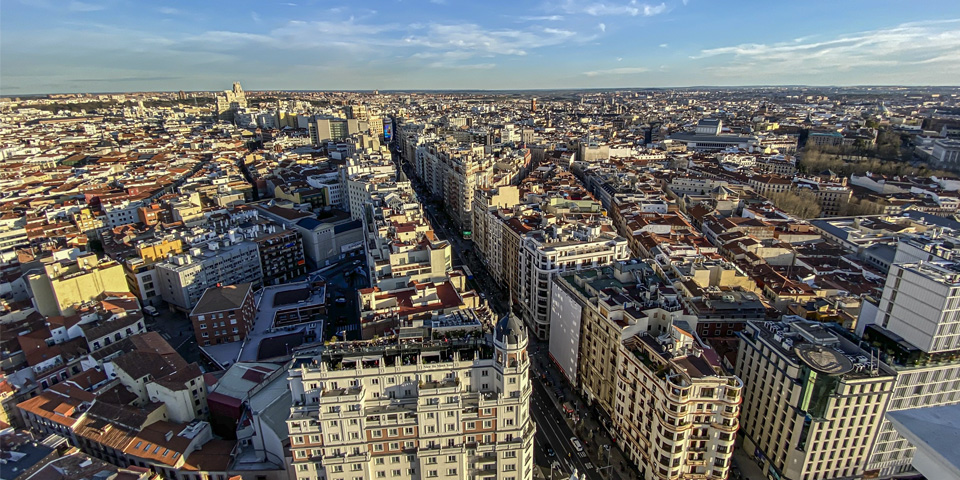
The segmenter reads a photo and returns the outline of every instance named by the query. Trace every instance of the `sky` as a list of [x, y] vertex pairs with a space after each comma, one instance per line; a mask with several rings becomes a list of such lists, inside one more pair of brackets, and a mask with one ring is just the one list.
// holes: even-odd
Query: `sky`
[[15, 95], [28, 93], [223, 90], [240, 80], [245, 90], [295, 89], [312, 90], [640, 88], [649, 87], [781, 85], [959, 85], [960, 77], [960, 1], [857, 1], [581, 0], [291, 0], [287, 1], [5, 0], [0, 15], [0, 95]]

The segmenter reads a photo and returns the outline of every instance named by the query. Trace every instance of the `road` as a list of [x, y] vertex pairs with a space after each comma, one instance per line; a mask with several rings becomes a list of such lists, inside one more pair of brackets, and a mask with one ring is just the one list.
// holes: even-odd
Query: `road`
[[[550, 466], [557, 461], [561, 468], [553, 470], [554, 479], [568, 478], [574, 467], [591, 480], [605, 479], [592, 464], [586, 452], [577, 452], [571, 441], [575, 435], [566, 421], [566, 415], [554, 401], [544, 384], [537, 368], [531, 368], [532, 392], [530, 409], [538, 428], [535, 438], [535, 464], [545, 469], [546, 474], [550, 475]], [[498, 286], [489, 274], [480, 258], [473, 251], [472, 242], [464, 239], [453, 221], [438, 205], [417, 178], [411, 164], [403, 163], [404, 170], [421, 200], [426, 215], [431, 223], [438, 238], [449, 241], [452, 246], [454, 265], [468, 265], [474, 275], [471, 286], [486, 297], [492, 310], [501, 316], [509, 313], [509, 293]], [[548, 364], [545, 346], [529, 349], [533, 365]], [[549, 457], [546, 453], [549, 446], [555, 451], [555, 457]], [[581, 443], [586, 447], [586, 442], [581, 439]], [[399, 160], [395, 154], [394, 161]]]
[[[482, 261], [474, 251], [473, 242], [462, 238], [462, 233], [448, 214], [438, 207], [439, 203], [434, 199], [417, 177], [413, 167], [408, 163], [403, 163], [404, 170], [411, 182], [421, 202], [424, 211], [438, 238], [450, 242], [452, 247], [454, 265], [467, 265], [475, 277], [470, 283], [474, 289], [484, 294], [489, 301], [491, 309], [499, 315], [506, 315], [509, 310], [509, 295], [507, 291], [499, 286], [490, 275]], [[394, 161], [398, 163], [398, 158], [395, 154]]]

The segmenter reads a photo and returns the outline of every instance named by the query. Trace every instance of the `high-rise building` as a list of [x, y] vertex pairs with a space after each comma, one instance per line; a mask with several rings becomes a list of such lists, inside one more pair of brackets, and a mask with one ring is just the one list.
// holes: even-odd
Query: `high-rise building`
[[302, 353], [293, 360], [295, 367], [290, 370], [290, 390], [294, 400], [288, 419], [293, 476], [297, 480], [317, 479], [336, 480], [387, 478], [455, 480], [463, 479], [532, 480], [535, 426], [529, 413], [531, 389], [526, 329], [515, 316], [506, 316], [497, 323], [492, 340], [466, 336], [435, 341], [433, 329], [404, 328], [396, 339], [366, 343], [335, 343]]
[[[865, 341], [878, 348], [884, 363], [894, 369], [896, 376], [894, 391], [887, 407], [887, 412], [955, 404], [960, 403], [960, 361], [956, 358], [960, 347], [960, 264], [934, 256], [934, 260], [891, 265], [874, 321], [862, 316], [857, 326]], [[912, 470], [911, 464], [916, 448], [898, 432], [888, 418], [884, 417], [875, 443], [869, 452], [866, 469], [870, 474], [891, 475]], [[937, 253], [950, 254], [949, 249]]]
[[258, 246], [263, 276], [263, 285], [274, 285], [290, 281], [307, 273], [306, 263], [303, 244], [301, 235], [297, 231], [290, 229], [284, 229], [276, 232], [271, 228], [268, 232], [258, 237], [253, 240]]
[[366, 106], [360, 105], [352, 105], [347, 107], [347, 113], [349, 119], [354, 119], [364, 121], [368, 120], [368, 114]]
[[308, 125], [308, 132], [314, 145], [320, 145], [330, 141], [337, 141], [342, 140], [352, 135], [368, 129], [368, 125], [365, 120], [361, 121], [356, 119], [345, 119], [330, 117], [313, 118]]
[[531, 101], [531, 112], [534, 112], [534, 114], [537, 110], [537, 98], [532, 98]]
[[744, 436], [743, 448], [755, 456], [773, 477], [794, 480], [855, 478], [863, 474], [870, 449], [879, 432], [885, 407], [893, 391], [896, 377], [893, 371], [855, 343], [826, 325], [794, 317], [784, 317], [785, 322], [748, 322], [745, 330], [739, 332], [740, 342], [735, 372], [744, 383], [741, 425]]

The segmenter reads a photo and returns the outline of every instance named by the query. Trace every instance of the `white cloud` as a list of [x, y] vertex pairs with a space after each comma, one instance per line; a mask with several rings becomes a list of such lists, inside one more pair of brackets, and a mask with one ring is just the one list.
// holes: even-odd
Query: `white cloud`
[[605, 32], [606, 28], [606, 26], [604, 23], [600, 23], [599, 22], [598, 27], [601, 31], [601, 32]]
[[163, 7], [157, 10], [162, 14], [171, 15], [181, 15], [183, 12], [178, 9], [170, 7]]
[[259, 14], [258, 13], [254, 11], [255, 12], [251, 12], [251, 18], [255, 23], [259, 23], [261, 22], [261, 18]]
[[906, 67], [912, 65], [938, 65], [953, 72], [960, 72], [960, 63], [955, 52], [960, 51], [960, 19], [902, 24], [895, 27], [849, 34], [821, 41], [811, 41], [803, 37], [792, 41], [769, 44], [750, 43], [702, 50], [699, 54], [690, 58], [697, 60], [713, 58], [732, 57], [736, 62], [725, 61], [723, 66], [708, 67], [714, 72], [723, 75], [741, 75], [750, 70], [767, 73], [819, 74], [875, 67]]
[[89, 3], [73, 0], [68, 4], [68, 10], [74, 12], [88, 12], [97, 11], [105, 9], [105, 6], [96, 4]]
[[663, 43], [658, 46], [661, 48], [667, 48], [668, 46], [668, 44], [667, 43]]
[[442, 68], [462, 70], [487, 70], [495, 68], [496, 64], [492, 63], [470, 64], [450, 64], [443, 62], [433, 62], [427, 65], [431, 68]]
[[475, 24], [430, 24], [423, 35], [410, 35], [402, 40], [406, 46], [421, 47], [439, 52], [457, 52], [463, 56], [490, 55], [526, 55], [528, 49], [532, 49], [561, 44], [577, 38], [576, 32], [554, 28], [508, 29], [487, 30]]
[[628, 75], [638, 74], [647, 72], [649, 70], [644, 67], [622, 67], [620, 68], [616, 68], [584, 72], [583, 74], [589, 77], [605, 76]]
[[631, 0], [626, 3], [607, 3], [603, 2], [585, 3], [579, 0], [567, 0], [559, 6], [563, 11], [569, 14], [587, 14], [593, 16], [620, 16], [624, 15], [631, 16], [654, 16], [663, 13], [667, 10], [667, 6], [664, 2], [657, 5], [652, 5], [644, 3], [638, 3], [637, 0]]
[[516, 21], [520, 21], [524, 22], [529, 21], [533, 22], [536, 21], [560, 21], [566, 18], [562, 15], [545, 15], [543, 16], [524, 16], [510, 17], [516, 19]]

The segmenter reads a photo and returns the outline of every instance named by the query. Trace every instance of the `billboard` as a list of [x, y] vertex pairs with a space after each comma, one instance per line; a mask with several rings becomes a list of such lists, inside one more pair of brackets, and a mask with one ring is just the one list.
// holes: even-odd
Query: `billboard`
[[388, 140], [392, 139], [393, 133], [392, 123], [387, 122], [389, 123], [385, 123], [383, 127], [384, 131], [383, 133], [384, 139]]

